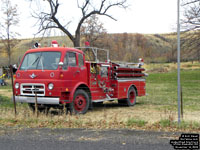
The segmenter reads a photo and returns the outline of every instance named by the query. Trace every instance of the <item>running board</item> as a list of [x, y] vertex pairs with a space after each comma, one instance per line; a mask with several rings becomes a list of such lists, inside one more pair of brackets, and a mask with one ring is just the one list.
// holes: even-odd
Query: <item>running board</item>
[[112, 99], [108, 98], [110, 99], [107, 98], [105, 99], [94, 100], [91, 102], [98, 103], [98, 102], [111, 101], [118, 99], [116, 98], [110, 98]]

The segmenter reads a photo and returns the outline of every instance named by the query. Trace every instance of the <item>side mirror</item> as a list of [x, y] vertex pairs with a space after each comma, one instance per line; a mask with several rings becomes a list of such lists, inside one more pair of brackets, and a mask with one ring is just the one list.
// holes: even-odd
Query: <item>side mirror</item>
[[59, 65], [61, 67], [65, 64], [63, 62], [59, 62], [58, 66]]
[[63, 62], [59, 62], [58, 67], [59, 65], [59, 69], [63, 69], [62, 68], [64, 64]]
[[16, 64], [15, 63], [12, 67], [13, 71], [13, 73], [16, 73], [17, 69], [18, 69]]

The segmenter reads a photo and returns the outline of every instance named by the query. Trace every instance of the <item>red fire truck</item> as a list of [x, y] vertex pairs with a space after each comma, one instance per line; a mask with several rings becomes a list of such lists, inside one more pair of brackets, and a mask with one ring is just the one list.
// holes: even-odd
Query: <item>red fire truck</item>
[[[14, 84], [15, 102], [28, 103], [31, 108], [34, 109], [35, 101], [37, 98], [38, 110], [42, 111], [47, 108], [55, 107], [62, 108], [67, 105], [71, 112], [82, 114], [86, 113], [93, 103], [100, 103], [107, 101], [118, 100], [118, 103], [122, 103], [132, 107], [136, 102], [136, 96], [145, 96], [145, 78], [146, 74], [142, 72], [146, 69], [140, 67], [144, 64], [141, 58], [139, 63], [132, 64], [111, 62], [109, 59], [109, 51], [102, 49], [87, 47], [83, 49], [81, 48], [69, 48], [56, 46], [54, 41], [53, 47], [48, 47], [31, 49], [26, 52], [22, 60], [16, 73], [16, 78]], [[105, 62], [98, 60], [98, 52], [102, 51], [107, 54]], [[94, 60], [86, 61], [86, 52], [91, 50]]]

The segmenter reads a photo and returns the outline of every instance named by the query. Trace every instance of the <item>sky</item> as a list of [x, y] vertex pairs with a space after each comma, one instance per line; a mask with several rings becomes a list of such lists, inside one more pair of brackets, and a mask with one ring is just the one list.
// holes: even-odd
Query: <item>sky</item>
[[[165, 33], [174, 32], [176, 31], [177, 13], [177, 0], [129, 0], [129, 7], [125, 10], [121, 8], [112, 8], [109, 12], [113, 17], [117, 19], [117, 22], [107, 17], [100, 17], [100, 21], [104, 23], [104, 27], [105, 27], [108, 33], [141, 33], [146, 34]], [[38, 29], [35, 25], [36, 21], [31, 17], [30, 10], [30, 2], [26, 2], [29, 0], [16, 0], [10, 2], [17, 3], [18, 7], [18, 11], [20, 15], [20, 21], [19, 25], [15, 29], [21, 34], [20, 38], [29, 38], [33, 37], [33, 34], [37, 32]], [[75, 29], [77, 22], [80, 17], [80, 11], [77, 7], [76, 0], [70, 1], [70, 5], [66, 0], [61, 0], [59, 15], [63, 20], [63, 22], [67, 22], [68, 20], [72, 20], [72, 21], [68, 28], [74, 34]], [[52, 33], [56, 35], [58, 33]]]

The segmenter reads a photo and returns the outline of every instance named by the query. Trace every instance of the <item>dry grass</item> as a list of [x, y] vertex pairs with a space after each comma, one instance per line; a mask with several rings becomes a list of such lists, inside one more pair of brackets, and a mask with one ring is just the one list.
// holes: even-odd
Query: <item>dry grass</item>
[[10, 89], [0, 89], [0, 95], [5, 96], [11, 98], [12, 96], [12, 90]]
[[[184, 114], [183, 119], [186, 123], [183, 128], [180, 128], [175, 125], [178, 117], [177, 112], [176, 91], [176, 87], [174, 87], [173, 80], [174, 74], [167, 74], [166, 82], [162, 77], [159, 82], [157, 74], [153, 74], [156, 76], [150, 76], [147, 78], [152, 80], [147, 83], [148, 93], [152, 93], [148, 96], [142, 97], [137, 99], [137, 104], [133, 107], [129, 107], [119, 106], [116, 101], [112, 102], [108, 102], [100, 107], [96, 107], [92, 110], [87, 112], [87, 114], [83, 115], [66, 115], [57, 110], [51, 109], [49, 114], [47, 115], [41, 113], [38, 118], [30, 111], [27, 105], [22, 105], [18, 104], [17, 109], [17, 115], [15, 118], [13, 110], [11, 107], [0, 107], [0, 124], [4, 126], [31, 127], [39, 127], [62, 128], [84, 128], [107, 129], [120, 128], [158, 130], [173, 130], [196, 131], [196, 130], [200, 131], [200, 119], [199, 115], [200, 111], [199, 109], [193, 109], [194, 107], [191, 103], [191, 108], [184, 108]], [[160, 64], [156, 66], [155, 64], [150, 64], [149, 66], [145, 66], [145, 68], [158, 68], [164, 65], [169, 72], [174, 70], [176, 68], [176, 64]], [[185, 70], [189, 68], [192, 69], [200, 69], [200, 65], [197, 61], [192, 64], [190, 63], [182, 63], [182, 67]], [[3, 95], [7, 97], [11, 97], [12, 91], [8, 88], [1, 89], [0, 90], [0, 95]], [[195, 106], [199, 107], [198, 102], [199, 94], [193, 91], [193, 97], [187, 100], [195, 102]], [[194, 88], [198, 91], [198, 86], [197, 88], [195, 84]], [[198, 80], [199, 82], [199, 77], [194, 81]], [[190, 75], [197, 75], [197, 73], [193, 73], [195, 74]], [[192, 79], [188, 79], [187, 84], [190, 80]], [[185, 86], [184, 88], [188, 90]], [[185, 106], [187, 103], [185, 101]], [[183, 97], [186, 98], [186, 95]]]
[[[29, 110], [27, 106], [21, 105], [17, 105], [17, 114], [15, 117], [13, 108], [0, 108], [0, 124], [3, 126], [14, 126], [20, 128], [39, 128], [43, 127], [54, 128], [81, 128], [104, 129], [110, 129], [127, 128], [131, 129], [154, 130], [164, 130], [189, 131], [193, 132], [196, 131], [200, 131], [200, 126], [193, 128], [178, 128], [177, 126], [172, 126], [174, 127], [163, 125], [159, 123], [163, 120], [170, 121], [173, 125], [177, 117], [177, 113], [173, 111], [163, 110], [159, 110], [154, 106], [152, 106], [141, 108], [141, 106], [129, 107], [117, 106], [116, 103], [110, 104], [103, 105], [103, 107], [99, 107], [95, 108], [91, 111], [84, 115], [76, 115], [64, 114], [59, 110], [51, 109], [48, 114], [40, 113], [38, 117], [33, 112]], [[185, 114], [184, 121], [188, 122], [192, 124], [196, 119], [195, 123], [200, 122], [200, 118], [198, 116], [199, 112], [187, 112]], [[191, 118], [193, 116], [197, 118]]]
[[[144, 67], [145, 68], [147, 72], [152, 72], [150, 73], [154, 72], [155, 73], [161, 72], [165, 73], [163, 72], [168, 72], [172, 71], [177, 70], [177, 63], [159, 63], [153, 64], [154, 63], [150, 64], [145, 64]], [[200, 69], [200, 63], [196, 61], [192, 62], [194, 63], [190, 62], [181, 62], [181, 69], [187, 70], [191, 70]]]

